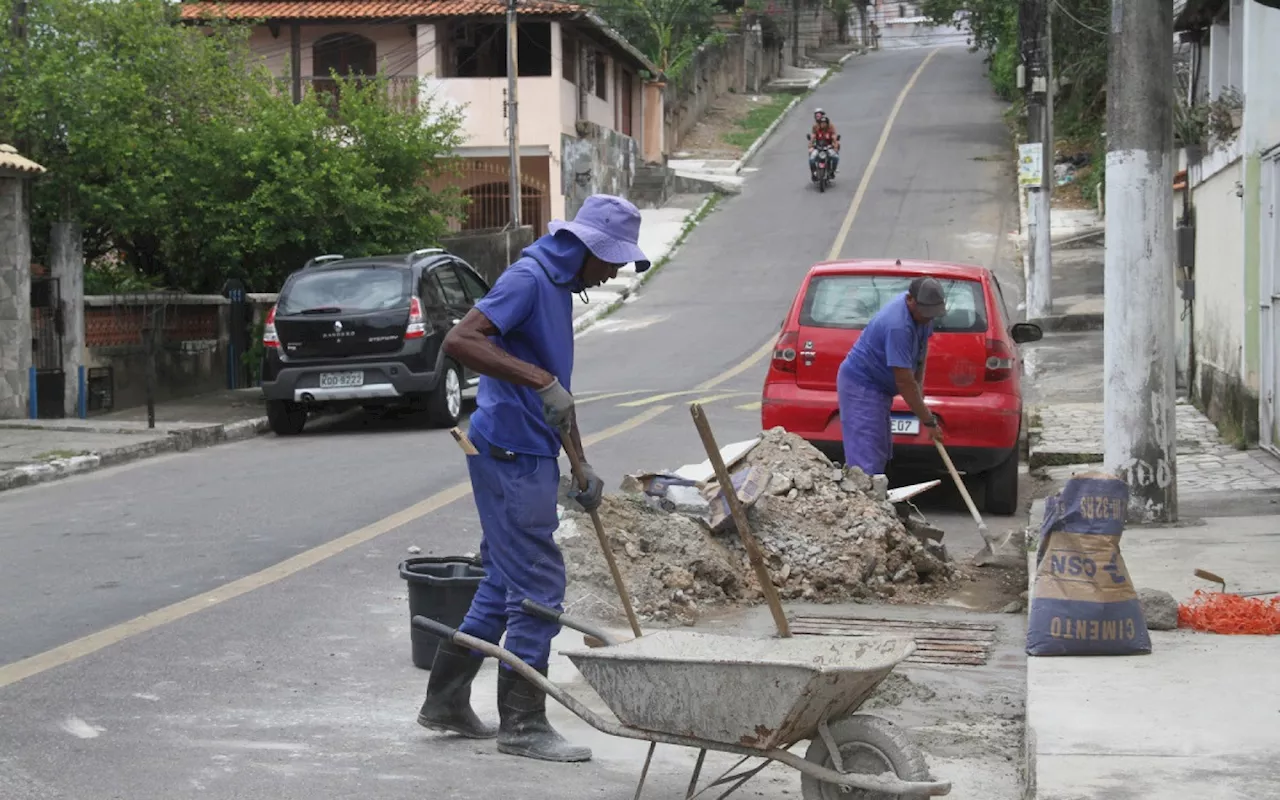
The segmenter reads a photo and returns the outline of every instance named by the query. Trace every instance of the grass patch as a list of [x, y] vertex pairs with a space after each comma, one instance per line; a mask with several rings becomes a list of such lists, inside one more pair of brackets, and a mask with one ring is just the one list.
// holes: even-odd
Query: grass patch
[[60, 449], [56, 449], [41, 453], [36, 458], [37, 461], [50, 461], [62, 459], [66, 459], [87, 454], [82, 451], [76, 451]]
[[769, 100], [756, 106], [746, 116], [735, 123], [738, 129], [724, 134], [722, 138], [725, 143], [745, 150], [751, 147], [767, 128], [777, 120], [796, 98], [794, 94], [778, 93], [768, 95]]

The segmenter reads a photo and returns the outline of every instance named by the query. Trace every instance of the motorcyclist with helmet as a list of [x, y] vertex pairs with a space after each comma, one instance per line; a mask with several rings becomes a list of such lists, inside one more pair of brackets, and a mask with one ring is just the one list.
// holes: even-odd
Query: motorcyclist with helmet
[[810, 143], [809, 157], [811, 172], [816, 161], [818, 146], [827, 145], [831, 150], [831, 170], [833, 177], [837, 171], [839, 163], [840, 139], [833, 124], [822, 108], [817, 108], [814, 113], [814, 122], [811, 132], [806, 136]]

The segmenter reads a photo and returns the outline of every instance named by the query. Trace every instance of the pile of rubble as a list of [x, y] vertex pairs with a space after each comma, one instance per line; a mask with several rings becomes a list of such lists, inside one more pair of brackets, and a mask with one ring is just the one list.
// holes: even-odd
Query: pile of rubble
[[[940, 533], [911, 522], [914, 532], [871, 479], [856, 468], [839, 468], [805, 440], [777, 428], [767, 432], [729, 466], [735, 485], [743, 478], [749, 487], [738, 492], [749, 505], [748, 518], [782, 599], [831, 602], [904, 596], [921, 586], [944, 583], [954, 575], [954, 566], [939, 541]], [[691, 623], [710, 608], [763, 602], [763, 595], [714, 478], [707, 481], [681, 480], [680, 473], [658, 476], [633, 476], [624, 481], [622, 494], [608, 495], [598, 511], [638, 613], [647, 620]], [[617, 619], [621, 608], [589, 516], [578, 511], [566, 511], [557, 537], [566, 558], [569, 581], [567, 607], [580, 614]]]

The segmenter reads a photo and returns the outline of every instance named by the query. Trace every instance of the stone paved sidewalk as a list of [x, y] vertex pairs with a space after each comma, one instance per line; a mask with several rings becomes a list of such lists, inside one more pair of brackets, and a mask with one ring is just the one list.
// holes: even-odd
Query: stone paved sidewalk
[[[1177, 469], [1179, 490], [1189, 492], [1228, 491], [1252, 491], [1280, 489], [1280, 460], [1261, 450], [1243, 450], [1222, 440], [1214, 424], [1190, 403], [1179, 403], [1176, 408], [1177, 432]], [[1029, 464], [1032, 469], [1042, 468], [1046, 476], [1060, 482], [1087, 468], [1099, 466], [1103, 459], [1103, 405], [1099, 403], [1071, 403], [1042, 406], [1032, 411], [1032, 424], [1029, 433], [1030, 453]]]

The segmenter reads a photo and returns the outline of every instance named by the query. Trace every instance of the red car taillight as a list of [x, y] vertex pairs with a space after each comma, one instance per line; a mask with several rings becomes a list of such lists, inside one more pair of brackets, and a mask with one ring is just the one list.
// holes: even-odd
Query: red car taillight
[[276, 311], [276, 307], [274, 304], [268, 312], [264, 322], [263, 341], [264, 346], [270, 348], [279, 348], [279, 341], [275, 323]]
[[792, 331], [783, 332], [774, 347], [771, 364], [772, 368], [776, 371], [795, 374], [797, 370], [797, 356], [798, 332]]
[[1013, 376], [1014, 359], [1012, 350], [1004, 341], [987, 339], [986, 344], [985, 381], [990, 383], [1008, 380]]
[[409, 318], [407, 328], [404, 337], [406, 339], [413, 339], [424, 338], [426, 334], [425, 318], [423, 314], [420, 302], [417, 297], [412, 297]]

